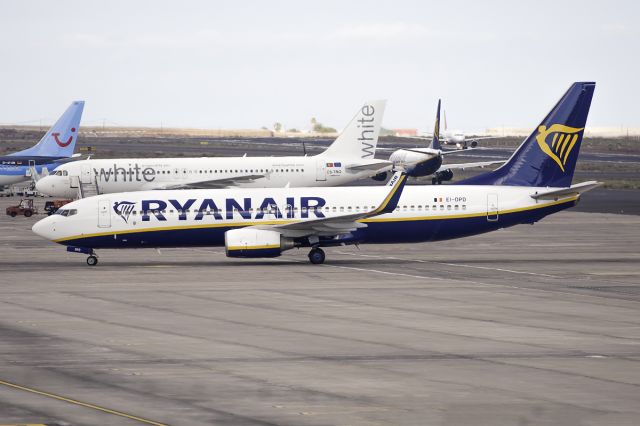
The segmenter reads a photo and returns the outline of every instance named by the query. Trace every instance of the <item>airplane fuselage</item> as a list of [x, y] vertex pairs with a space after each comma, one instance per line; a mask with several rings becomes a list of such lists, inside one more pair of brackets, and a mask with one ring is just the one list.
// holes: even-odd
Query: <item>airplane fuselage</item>
[[[71, 163], [57, 169], [58, 174], [47, 177], [38, 182], [38, 189], [48, 194], [60, 197], [74, 198], [78, 193], [77, 184], [72, 177], [77, 176], [80, 182], [90, 183], [95, 178], [100, 194], [169, 188], [181, 185], [186, 186], [200, 182], [212, 182], [201, 184], [205, 187], [217, 185], [223, 186], [263, 188], [268, 187], [305, 187], [312, 186], [317, 187], [342, 185], [372, 175], [372, 170], [353, 171], [348, 168], [355, 161], [321, 155], [309, 157], [226, 157], [113, 159], [84, 160]], [[359, 160], [356, 164], [379, 163], [379, 160]], [[247, 175], [255, 178], [246, 179]]]
[[34, 166], [37, 173], [41, 173], [44, 167], [51, 170], [60, 165], [59, 160], [66, 159], [62, 157], [22, 156], [4, 156], [0, 158], [0, 186], [16, 184], [30, 179], [30, 166]]
[[[104, 248], [180, 247], [187, 246], [223, 246], [225, 231], [248, 226], [268, 226], [372, 210], [386, 191], [386, 187], [341, 187], [337, 188], [288, 188], [149, 191], [102, 195], [79, 200], [64, 207], [73, 213], [68, 216], [54, 215], [36, 224], [34, 231], [47, 238], [64, 245], [95, 249]], [[436, 241], [469, 236], [523, 223], [533, 223], [547, 215], [575, 205], [579, 196], [542, 201], [532, 199], [531, 194], [548, 188], [483, 186], [406, 186], [394, 212], [359, 221], [367, 226], [337, 238], [333, 236], [321, 242], [322, 246], [356, 243], [394, 243]]]
[[389, 157], [389, 161], [393, 163], [394, 169], [404, 169], [409, 176], [416, 177], [433, 175], [440, 167], [443, 161], [441, 151], [436, 149], [428, 148], [416, 148], [409, 150], [401, 149], [393, 152]]

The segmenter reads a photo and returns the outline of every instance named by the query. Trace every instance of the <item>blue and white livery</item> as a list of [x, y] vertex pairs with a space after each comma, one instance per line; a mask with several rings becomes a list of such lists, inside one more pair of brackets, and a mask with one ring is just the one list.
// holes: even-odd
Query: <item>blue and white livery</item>
[[89, 254], [88, 263], [93, 266], [98, 261], [93, 250], [104, 248], [118, 249], [125, 248], [202, 246], [224, 246], [230, 257], [274, 257], [293, 247], [310, 247], [309, 259], [313, 263], [322, 263], [324, 259], [323, 247], [360, 243], [402, 243], [436, 241], [475, 235], [519, 224], [534, 223], [546, 216], [576, 205], [581, 193], [598, 186], [594, 181], [571, 186], [571, 182], [594, 89], [595, 83], [575, 83], [534, 131], [515, 152], [508, 162], [498, 169], [457, 185], [405, 186], [406, 174], [396, 173], [385, 187], [294, 188], [160, 191], [133, 192], [95, 196], [71, 203], [33, 226], [33, 231], [44, 238], [68, 246], [68, 250]]
[[78, 136], [79, 127], [85, 101], [74, 101], [64, 113], [35, 146], [28, 149], [0, 157], [0, 187], [31, 180], [34, 173], [40, 175], [44, 169], [52, 170], [72, 158]]

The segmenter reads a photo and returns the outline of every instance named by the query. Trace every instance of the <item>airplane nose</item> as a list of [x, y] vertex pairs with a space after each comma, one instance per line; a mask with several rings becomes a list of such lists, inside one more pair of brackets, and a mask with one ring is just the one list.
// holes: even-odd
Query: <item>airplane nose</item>
[[46, 181], [49, 179], [45, 178], [41, 178], [43, 179], [40, 179], [36, 182], [35, 187], [36, 190], [41, 193], [47, 193], [46, 188], [47, 188]]
[[41, 237], [49, 240], [53, 240], [54, 228], [54, 223], [53, 223], [55, 219], [51, 217], [47, 217], [42, 219], [35, 223], [32, 227], [32, 231], [37, 235]]

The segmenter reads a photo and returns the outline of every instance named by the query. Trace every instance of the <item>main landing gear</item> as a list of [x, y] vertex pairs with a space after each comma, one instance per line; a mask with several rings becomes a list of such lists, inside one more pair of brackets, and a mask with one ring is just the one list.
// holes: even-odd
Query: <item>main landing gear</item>
[[309, 252], [308, 256], [309, 260], [312, 264], [320, 264], [324, 263], [325, 259], [325, 254], [324, 252], [321, 248], [315, 247]]

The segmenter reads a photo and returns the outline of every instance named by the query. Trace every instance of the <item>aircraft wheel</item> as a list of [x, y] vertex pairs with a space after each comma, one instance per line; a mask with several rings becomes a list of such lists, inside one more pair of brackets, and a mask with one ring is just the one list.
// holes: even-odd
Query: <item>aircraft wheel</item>
[[93, 266], [97, 265], [98, 261], [98, 258], [94, 255], [92, 255], [88, 257], [86, 261], [89, 266]]
[[323, 250], [319, 248], [313, 248], [308, 255], [309, 259], [309, 261], [313, 264], [320, 264], [324, 263], [325, 259], [325, 254]]
[[24, 212], [24, 216], [27, 218], [31, 217], [32, 216], [32, 212], [31, 210], [27, 210]]
[[14, 218], [17, 216], [17, 213], [15, 212], [11, 212], [10, 215], [13, 219]]

